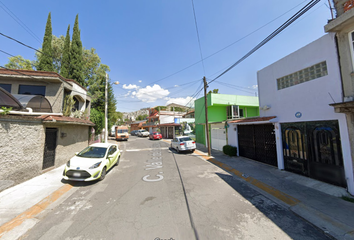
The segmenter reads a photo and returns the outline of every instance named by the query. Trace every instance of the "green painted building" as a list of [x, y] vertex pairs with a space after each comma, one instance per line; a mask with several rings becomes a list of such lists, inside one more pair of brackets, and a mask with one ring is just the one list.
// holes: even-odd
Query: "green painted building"
[[[234, 95], [218, 94], [211, 93], [207, 95], [208, 120], [209, 126], [210, 140], [212, 144], [212, 148], [215, 149], [222, 150], [222, 145], [227, 145], [227, 128], [225, 128], [225, 123], [227, 120], [259, 116], [259, 102], [258, 97]], [[204, 97], [195, 100], [195, 119], [196, 127], [195, 131], [196, 137], [196, 142], [206, 145], [205, 116]]]

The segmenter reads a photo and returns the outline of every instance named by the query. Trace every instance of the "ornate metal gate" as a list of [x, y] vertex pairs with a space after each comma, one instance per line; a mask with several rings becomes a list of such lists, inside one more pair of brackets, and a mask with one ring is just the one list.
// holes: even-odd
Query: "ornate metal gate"
[[46, 128], [45, 144], [44, 151], [43, 164], [42, 169], [45, 169], [54, 166], [55, 160], [55, 152], [57, 144], [57, 129], [55, 128]]
[[275, 137], [274, 128], [273, 124], [261, 124], [257, 125], [239, 125], [238, 128], [239, 155], [261, 162], [274, 166], [278, 166], [277, 161], [276, 142]]
[[281, 123], [283, 138], [283, 148], [285, 167], [286, 170], [290, 171], [314, 178], [322, 181], [341, 186], [346, 187], [346, 185], [340, 139], [338, 121], [319, 121], [315, 122]]

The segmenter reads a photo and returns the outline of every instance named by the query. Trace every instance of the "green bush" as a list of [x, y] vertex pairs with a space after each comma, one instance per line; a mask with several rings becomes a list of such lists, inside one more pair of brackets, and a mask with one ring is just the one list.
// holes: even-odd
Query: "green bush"
[[233, 146], [229, 145], [225, 145], [224, 147], [223, 145], [223, 153], [230, 156], [236, 156], [237, 152], [237, 148]]

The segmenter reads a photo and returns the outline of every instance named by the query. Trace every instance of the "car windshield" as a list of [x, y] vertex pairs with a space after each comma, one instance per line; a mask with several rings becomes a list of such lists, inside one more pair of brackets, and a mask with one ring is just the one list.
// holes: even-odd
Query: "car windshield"
[[158, 132], [156, 132], [152, 134], [156, 135], [160, 135], [159, 134]]
[[142, 130], [144, 131], [140, 131], [143, 132], [148, 132], [146, 130]]
[[118, 133], [127, 133], [129, 131], [126, 129], [120, 129], [119, 128]]
[[80, 153], [76, 155], [80, 157], [91, 158], [102, 158], [104, 157], [107, 150], [107, 148], [101, 147], [95, 147], [89, 146], [80, 152]]
[[184, 138], [179, 138], [180, 143], [181, 142], [187, 141], [191, 141], [193, 140], [189, 137], [182, 137]]

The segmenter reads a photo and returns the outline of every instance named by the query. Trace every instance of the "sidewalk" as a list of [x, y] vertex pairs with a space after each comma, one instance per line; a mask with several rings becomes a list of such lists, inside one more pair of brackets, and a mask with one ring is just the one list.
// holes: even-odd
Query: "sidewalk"
[[321, 229], [329, 235], [337, 239], [354, 239], [354, 203], [345, 201], [339, 197], [343, 196], [348, 196], [354, 198], [343, 188], [332, 185], [286, 171], [282, 171], [274, 167], [245, 158], [241, 157], [230, 157], [219, 151], [212, 150], [210, 159], [207, 155], [207, 148], [197, 143], [198, 154], [203, 154], [203, 158], [244, 180], [250, 184], [250, 186], [263, 193], [271, 199], [288, 208], [293, 212], [311, 223]]
[[[198, 144], [196, 154], [213, 164], [221, 168], [246, 182], [251, 187], [261, 192], [274, 201], [285, 207], [324, 231], [329, 235], [337, 239], [354, 239], [354, 203], [345, 201], [340, 198], [342, 195], [350, 196], [345, 189], [321, 182], [305, 177], [285, 171], [281, 171], [274, 167], [241, 157], [230, 157], [219, 151], [212, 150], [212, 157], [207, 157], [207, 149], [203, 146]], [[66, 193], [70, 194], [71, 185], [63, 183], [58, 179], [62, 179], [62, 173], [64, 166], [52, 170], [30, 180], [0, 192], [0, 236], [1, 240], [10, 239], [17, 239], [38, 221], [36, 217], [40, 213]], [[168, 139], [163, 141], [169, 143]]]

